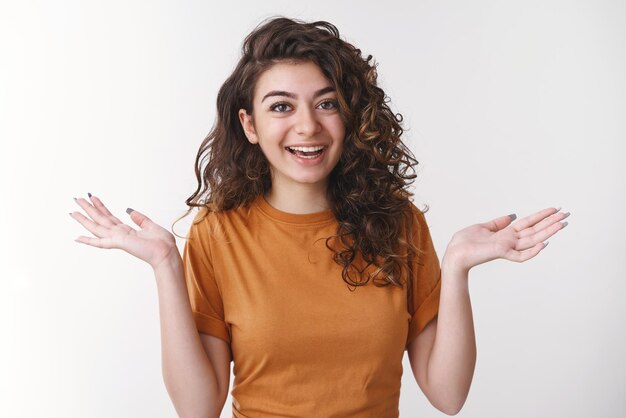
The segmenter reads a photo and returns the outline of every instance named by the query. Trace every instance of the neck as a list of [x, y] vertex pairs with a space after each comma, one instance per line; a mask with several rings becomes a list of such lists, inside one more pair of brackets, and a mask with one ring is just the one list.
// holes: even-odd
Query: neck
[[281, 211], [294, 214], [306, 214], [322, 212], [330, 208], [326, 192], [326, 184], [301, 184], [288, 187], [278, 184], [273, 184], [271, 189], [267, 193], [265, 197], [268, 203], [273, 207]]

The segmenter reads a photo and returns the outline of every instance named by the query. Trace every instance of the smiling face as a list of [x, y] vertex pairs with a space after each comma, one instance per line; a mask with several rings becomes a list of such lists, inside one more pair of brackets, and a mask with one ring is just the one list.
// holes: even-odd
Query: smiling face
[[292, 63], [283, 62], [274, 65], [259, 76], [254, 90], [252, 115], [248, 115], [244, 109], [239, 110], [239, 117], [249, 142], [258, 144], [269, 163], [272, 175], [272, 187], [292, 187], [300, 185], [316, 185], [326, 187], [328, 176], [339, 160], [342, 152], [345, 133], [345, 127], [339, 112], [336, 93], [332, 84], [323, 74], [320, 68], [312, 62]]

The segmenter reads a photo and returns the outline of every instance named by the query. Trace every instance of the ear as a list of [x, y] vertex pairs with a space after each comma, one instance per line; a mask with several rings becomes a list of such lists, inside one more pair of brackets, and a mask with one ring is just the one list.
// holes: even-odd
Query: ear
[[252, 115], [249, 115], [245, 109], [240, 109], [238, 115], [239, 115], [239, 119], [245, 134], [249, 142], [253, 144], [257, 144], [258, 140], [256, 132], [252, 118]]

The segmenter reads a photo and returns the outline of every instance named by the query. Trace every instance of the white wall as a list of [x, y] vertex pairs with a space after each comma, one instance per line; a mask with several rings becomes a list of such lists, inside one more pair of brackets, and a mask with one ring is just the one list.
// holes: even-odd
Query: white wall
[[[515, 212], [520, 217], [553, 205], [572, 212], [569, 226], [552, 239], [547, 250], [523, 265], [500, 260], [473, 269], [469, 276], [478, 348], [478, 361], [471, 392], [460, 417], [625, 417], [626, 366], [621, 357], [626, 351], [623, 298], [626, 263], [624, 256], [626, 170], [624, 166], [626, 123], [626, 3], [619, 1], [538, 1], [298, 2], [273, 0], [212, 3], [208, 1], [3, 1], [0, 5], [0, 165], [2, 240], [0, 272], [0, 417], [176, 417], [161, 378], [157, 293], [151, 268], [120, 250], [99, 250], [72, 241], [86, 232], [67, 212], [80, 209], [71, 198], [92, 193], [101, 197], [118, 216], [130, 222], [124, 211], [128, 206], [144, 212], [166, 228], [185, 210], [184, 200], [196, 189], [193, 164], [197, 149], [213, 122], [217, 90], [235, 65], [243, 38], [262, 18], [278, 14], [310, 20], [325, 19], [337, 25], [345, 38], [378, 59], [382, 85], [406, 120], [406, 137], [420, 162], [416, 202], [430, 204], [428, 220], [440, 258], [452, 234], [465, 226]], [[442, 417], [418, 390], [405, 355], [401, 417]], [[180, 222], [176, 231], [184, 236], [188, 223]], [[221, 416], [230, 416], [230, 398]]]

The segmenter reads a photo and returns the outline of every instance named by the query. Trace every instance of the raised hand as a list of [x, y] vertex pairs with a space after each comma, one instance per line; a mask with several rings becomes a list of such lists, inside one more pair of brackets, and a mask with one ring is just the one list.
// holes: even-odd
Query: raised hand
[[83, 198], [75, 198], [76, 203], [88, 214], [89, 218], [78, 212], [73, 212], [69, 215], [75, 219], [97, 238], [80, 236], [75, 240], [81, 243], [100, 248], [110, 249], [114, 248], [121, 249], [147, 262], [154, 268], [170, 257], [180, 257], [176, 244], [175, 237], [168, 231], [155, 223], [142, 213], [129, 209], [131, 220], [142, 229], [137, 230], [123, 223], [119, 219], [112, 215], [99, 198], [90, 195], [91, 203]]
[[512, 223], [515, 218], [508, 215], [496, 218], [490, 221], [473, 225], [456, 232], [447, 247], [444, 257], [447, 262], [452, 262], [456, 268], [467, 271], [475, 266], [498, 258], [502, 258], [512, 261], [523, 262], [536, 256], [548, 244], [543, 242], [566, 226], [567, 222], [560, 222], [571, 214], [569, 212], [560, 214], [559, 209], [547, 208]]

